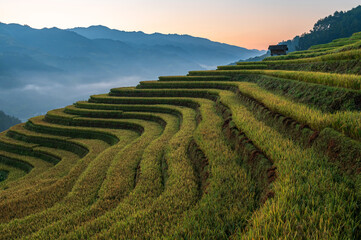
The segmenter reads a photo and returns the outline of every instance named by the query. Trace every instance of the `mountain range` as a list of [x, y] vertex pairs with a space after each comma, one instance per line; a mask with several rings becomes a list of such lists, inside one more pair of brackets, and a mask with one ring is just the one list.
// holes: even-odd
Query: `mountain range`
[[211, 69], [220, 64], [225, 64], [240, 59], [244, 59], [262, 54], [265, 51], [251, 50], [187, 35], [134, 32], [126, 32], [108, 28], [104, 26], [93, 26], [86, 28], [63, 29], [55, 28], [34, 29], [26, 25], [0, 23], [0, 109], [23, 120], [31, 116], [41, 114], [52, 108], [64, 106], [81, 97], [107, 90], [111, 87], [136, 85], [139, 81], [155, 78], [159, 75], [185, 74], [189, 69]]

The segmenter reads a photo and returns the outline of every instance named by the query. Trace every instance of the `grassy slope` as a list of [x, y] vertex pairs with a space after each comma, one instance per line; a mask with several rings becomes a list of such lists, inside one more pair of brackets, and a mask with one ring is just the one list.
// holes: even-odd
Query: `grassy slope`
[[24, 238], [31, 239], [57, 238], [70, 239], [96, 238], [101, 239], [118, 238], [123, 239], [176, 238], [199, 239], [258, 239], [262, 238], [285, 239], [360, 239], [361, 167], [361, 83], [359, 63], [360, 34], [354, 34], [351, 38], [339, 40], [285, 56], [268, 58], [258, 63], [240, 63], [236, 66], [220, 66], [216, 71], [192, 71], [186, 76], [165, 76], [156, 81], [141, 82], [137, 87], [112, 89], [109, 94], [92, 96], [88, 101], [78, 102], [63, 109], [49, 111], [47, 115], [31, 119], [25, 124], [16, 125], [0, 135], [0, 170], [4, 180], [0, 182], [0, 239]]

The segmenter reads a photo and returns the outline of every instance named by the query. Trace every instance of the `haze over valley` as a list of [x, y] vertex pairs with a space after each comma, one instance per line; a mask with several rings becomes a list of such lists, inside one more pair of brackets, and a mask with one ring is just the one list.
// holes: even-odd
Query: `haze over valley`
[[103, 26], [94, 26], [86, 28], [76, 28], [65, 30], [54, 28], [35, 29], [25, 25], [0, 23], [0, 109], [11, 115], [18, 117], [23, 121], [32, 116], [43, 114], [50, 109], [62, 107], [70, 104], [79, 99], [86, 99], [92, 94], [107, 92], [111, 87], [134, 86], [141, 80], [154, 80], [160, 75], [175, 75], [184, 74], [189, 70], [215, 69], [217, 65], [229, 63], [239, 59], [244, 59], [262, 54], [265, 51], [252, 50], [211, 41], [207, 39], [194, 37], [187, 35], [167, 34], [146, 34], [142, 32], [128, 32], [113, 30]]

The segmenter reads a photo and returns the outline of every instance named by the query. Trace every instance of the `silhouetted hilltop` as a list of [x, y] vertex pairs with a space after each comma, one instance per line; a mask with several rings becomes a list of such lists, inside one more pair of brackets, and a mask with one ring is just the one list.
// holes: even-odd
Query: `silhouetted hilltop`
[[283, 44], [287, 44], [291, 51], [301, 50], [305, 50], [314, 45], [328, 43], [336, 39], [341, 38], [350, 37], [354, 33], [361, 31], [361, 5], [348, 11], [337, 11], [333, 14], [321, 19], [316, 22], [312, 30], [311, 29], [308, 33], [304, 33], [300, 36], [296, 36], [294, 39], [282, 42]]
[[[288, 46], [289, 52], [292, 52], [302, 50], [306, 50], [312, 46], [316, 45], [321, 44], [329, 43], [336, 39], [342, 38], [349, 37], [354, 33], [361, 31], [361, 5], [357, 7], [345, 12], [341, 11], [337, 11], [333, 14], [321, 19], [316, 22], [312, 30], [307, 33], [303, 33], [301, 36], [297, 36], [290, 40], [280, 42], [279, 44], [285, 44]], [[257, 57], [253, 57], [245, 60], [251, 62], [256, 61], [260, 61], [271, 55], [264, 54]], [[240, 59], [241, 61], [244, 59]]]

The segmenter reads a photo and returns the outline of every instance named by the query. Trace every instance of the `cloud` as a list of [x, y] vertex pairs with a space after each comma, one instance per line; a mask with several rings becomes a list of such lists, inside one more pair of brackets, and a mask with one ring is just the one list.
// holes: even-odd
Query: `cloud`
[[73, 79], [74, 84], [68, 84], [68, 80], [63, 83], [59, 82], [58, 79], [55, 81], [51, 81], [47, 78], [42, 79], [34, 75], [30, 79], [35, 78], [37, 79], [36, 83], [27, 84], [23, 87], [12, 89], [0, 89], [0, 109], [11, 115], [18, 117], [23, 121], [24, 121], [31, 117], [44, 114], [51, 109], [60, 108], [70, 105], [77, 101], [88, 99], [90, 95], [108, 93], [111, 88], [122, 87], [136, 86], [142, 78], [138, 76], [115, 77], [101, 80], [103, 81], [88, 83], [84, 83], [81, 79], [77, 79], [74, 75], [73, 77], [69, 76], [68, 77]]
[[80, 83], [83, 81], [78, 81], [74, 78], [74, 84], [62, 84], [58, 82], [52, 82], [36, 84], [37, 83], [28, 84], [23, 87], [12, 90], [12, 91], [17, 92], [33, 92], [37, 94], [45, 95], [49, 95], [61, 97], [69, 97], [69, 94], [76, 96], [80, 95], [85, 95], [103, 93], [108, 92], [110, 88], [121, 87], [126, 87], [133, 86], [137, 85], [142, 78], [138, 76], [130, 76], [126, 77], [122, 77], [116, 78], [106, 79], [102, 81], [93, 83]]

